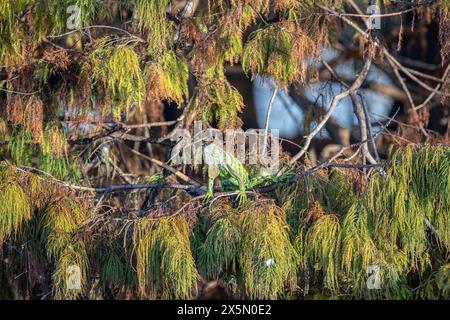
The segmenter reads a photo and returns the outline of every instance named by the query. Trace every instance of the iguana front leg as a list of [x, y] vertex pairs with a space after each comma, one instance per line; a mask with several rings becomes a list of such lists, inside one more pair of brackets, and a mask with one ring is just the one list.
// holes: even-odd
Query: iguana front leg
[[210, 201], [214, 196], [214, 182], [217, 177], [219, 174], [219, 170], [218, 166], [214, 165], [209, 165], [208, 168], [208, 188], [206, 193], [204, 197], [204, 202], [206, 203]]

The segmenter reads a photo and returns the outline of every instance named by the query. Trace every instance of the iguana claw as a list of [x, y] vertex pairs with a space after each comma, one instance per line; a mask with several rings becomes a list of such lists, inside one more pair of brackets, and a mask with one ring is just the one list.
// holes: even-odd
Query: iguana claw
[[245, 188], [242, 188], [238, 191], [237, 198], [239, 205], [243, 205], [247, 200], [246, 188], [245, 190]]

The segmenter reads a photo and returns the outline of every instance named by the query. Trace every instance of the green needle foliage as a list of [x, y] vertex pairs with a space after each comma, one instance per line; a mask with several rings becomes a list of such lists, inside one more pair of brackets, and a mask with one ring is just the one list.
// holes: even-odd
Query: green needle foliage
[[212, 214], [218, 216], [207, 232], [205, 240], [201, 245], [199, 256], [201, 265], [205, 268], [205, 271], [208, 278], [218, 278], [224, 270], [236, 271], [236, 265], [237, 255], [239, 251], [239, 247], [241, 242], [241, 231], [235, 221], [235, 213], [232, 207], [228, 207], [225, 212], [222, 207], [223, 212], [223, 216], [217, 212]]
[[135, 51], [133, 49], [125, 47], [121, 47], [114, 50], [108, 62], [107, 69], [107, 79], [104, 79], [111, 92], [113, 104], [117, 106], [114, 110], [114, 115], [119, 116], [121, 111], [129, 108], [133, 102], [140, 104], [144, 97], [144, 84], [141, 73], [139, 58]]
[[33, 153], [37, 153], [37, 168], [61, 180], [76, 180], [80, 175], [76, 162], [73, 158], [68, 155], [67, 148], [67, 140], [63, 131], [59, 129], [57, 125], [49, 124], [46, 128], [39, 133], [39, 141], [35, 141], [29, 130], [25, 129], [13, 129], [7, 145], [12, 159], [16, 165], [31, 166], [33, 163]]
[[341, 226], [339, 222], [339, 218], [335, 215], [331, 214], [325, 214], [319, 218], [313, 226], [307, 231], [305, 239], [305, 254], [306, 260], [312, 264], [317, 271], [321, 270], [325, 273], [324, 280], [324, 286], [332, 291], [338, 290], [338, 272], [340, 251], [341, 233]]
[[41, 42], [50, 34], [56, 34], [64, 30], [69, 17], [67, 10], [69, 6], [76, 5], [80, 9], [81, 27], [88, 25], [95, 17], [108, 17], [108, 11], [103, 0], [66, 0], [46, 1], [24, 0], [2, 0], [0, 3], [0, 11], [2, 14], [0, 17], [0, 62], [5, 62], [12, 68], [24, 66], [30, 62], [26, 60], [31, 57]]
[[294, 81], [300, 81], [304, 83], [308, 80], [308, 67], [307, 62], [308, 58], [317, 59], [326, 40], [323, 32], [313, 24], [311, 34], [315, 34], [314, 38], [308, 35], [294, 22], [283, 22], [277, 25], [271, 25], [263, 29], [259, 29], [253, 33], [244, 50], [242, 61], [242, 66], [245, 72], [270, 77], [285, 85]]
[[29, 200], [21, 187], [15, 181], [11, 171], [8, 168], [0, 167], [0, 241], [2, 242], [6, 239], [17, 236], [19, 234], [24, 223], [30, 220], [31, 216], [31, 212]]
[[[37, 177], [4, 165], [1, 172], [0, 230], [2, 239], [12, 241], [26, 237], [25, 233], [35, 233], [47, 254], [43, 257], [54, 264], [52, 278], [54, 298], [78, 298], [84, 296], [92, 278], [98, 272], [102, 285], [122, 294], [135, 288], [140, 298], [170, 298], [183, 299], [195, 297], [199, 276], [214, 279], [234, 277], [237, 281], [237, 296], [258, 299], [271, 299], [301, 295], [297, 288], [310, 288], [302, 293], [332, 297], [374, 299], [449, 298], [448, 275], [449, 225], [448, 212], [450, 205], [448, 192], [450, 184], [450, 152], [446, 146], [401, 147], [393, 154], [385, 171], [372, 173], [366, 192], [357, 192], [359, 180], [351, 171], [339, 170], [307, 176], [277, 192], [282, 208], [270, 200], [249, 201], [239, 206], [222, 199], [213, 204], [208, 215], [195, 221], [181, 214], [159, 218], [160, 212], [133, 220], [124, 227], [109, 225], [108, 230], [116, 235], [105, 242], [101, 237], [84, 238], [84, 227], [91, 223], [84, 205], [72, 197], [63, 196], [62, 191]], [[75, 265], [81, 270], [81, 290], [68, 290], [66, 270]], [[367, 287], [370, 266], [379, 266], [381, 287], [374, 290]]]
[[[87, 61], [81, 66], [81, 79], [87, 79], [88, 85], [85, 100], [90, 101], [97, 101], [98, 104], [105, 106], [103, 110], [103, 115], [108, 116], [111, 112], [115, 118], [120, 119], [122, 114], [131, 108], [135, 102], [139, 108], [141, 106], [145, 95], [145, 85], [140, 64], [140, 58], [133, 48], [124, 46], [120, 46], [116, 48], [107, 47], [107, 43], [112, 39], [106, 38], [97, 41], [97, 42]], [[106, 95], [106, 100], [101, 99], [102, 95]]]
[[275, 299], [284, 293], [285, 290], [293, 290], [295, 287], [297, 268], [297, 255], [289, 239], [289, 228], [284, 219], [282, 211], [272, 204], [254, 204], [242, 213], [242, 239], [241, 248], [239, 256], [239, 264], [244, 284], [244, 291], [249, 297], [259, 299]]
[[[55, 270], [52, 277], [54, 285], [54, 297], [57, 299], [74, 299], [79, 298], [84, 289], [87, 282], [89, 263], [86, 248], [84, 242], [78, 238], [77, 234], [81, 225], [85, 222], [87, 215], [74, 200], [68, 199], [59, 201], [50, 205], [42, 216], [42, 226], [43, 230], [42, 235], [46, 244], [47, 257], [55, 262]], [[77, 289], [70, 288], [68, 284], [69, 278], [67, 273], [71, 266], [80, 271], [80, 276], [81, 288]]]
[[[325, 195], [318, 192], [318, 200], [328, 207], [323, 207], [317, 203], [309, 212], [300, 224], [299, 232], [295, 241], [296, 247], [304, 257], [302, 259], [323, 282], [332, 295], [345, 294], [360, 298], [402, 298], [421, 297], [421, 293], [414, 292], [407, 284], [413, 278], [426, 276], [433, 267], [432, 260], [441, 260], [448, 251], [448, 193], [448, 180], [450, 172], [448, 147], [406, 147], [400, 149], [392, 156], [391, 163], [386, 174], [376, 174], [372, 177], [369, 187], [369, 191], [360, 196], [355, 196], [352, 191], [343, 188], [342, 179], [332, 175]], [[367, 290], [367, 270], [370, 265], [380, 266], [381, 290]]]
[[442, 7], [445, 13], [447, 14], [449, 12], [450, 8], [450, 1], [447, 0], [443, 0], [442, 3]]
[[188, 299], [195, 295], [198, 274], [190, 246], [189, 235], [189, 227], [184, 217], [176, 217], [172, 218], [164, 218], [156, 222], [146, 218], [136, 220], [133, 224], [133, 230], [132, 245], [136, 258], [136, 269], [138, 280], [138, 285], [141, 296], [147, 297], [152, 290], [156, 297], [165, 298]]
[[[2, 164], [0, 168], [1, 181], [0, 186], [0, 236], [2, 241], [8, 240], [20, 243], [30, 242], [30, 248], [36, 247], [36, 259], [40, 260], [46, 258], [55, 265], [52, 271], [53, 297], [57, 299], [78, 299], [86, 288], [89, 267], [87, 252], [84, 241], [79, 237], [78, 232], [81, 225], [86, 221], [87, 215], [80, 205], [73, 199], [67, 197], [63, 199], [53, 187], [44, 183], [36, 175], [28, 175], [11, 167]], [[71, 290], [68, 286], [69, 279], [67, 271], [71, 267], [79, 268], [82, 287], [77, 290]], [[39, 251], [39, 244], [46, 248]], [[43, 257], [39, 256], [40, 252], [47, 254]], [[27, 193], [23, 192], [25, 187]]]
[[[450, 296], [450, 264], [445, 264], [440, 267], [434, 276], [434, 279], [437, 286], [443, 297], [447, 297]], [[428, 297], [432, 299], [436, 298], [436, 297], [433, 293]]]
[[10, 140], [8, 142], [8, 148], [12, 158], [17, 165], [30, 165], [32, 161], [33, 149], [30, 145], [32, 145], [33, 138], [29, 132], [21, 130], [14, 130], [12, 136], [10, 136]]
[[[442, 190], [449, 190], [449, 150], [445, 147], [425, 147], [415, 151], [413, 147], [408, 147], [400, 150], [392, 156], [392, 165], [387, 176], [392, 178], [380, 177], [373, 179], [371, 190], [374, 194], [374, 198], [369, 201], [369, 214], [376, 228], [385, 233], [379, 233], [380, 237], [387, 237], [393, 241], [399, 240], [401, 247], [408, 256], [412, 268], [419, 269], [428, 267], [430, 263], [430, 257], [428, 247], [427, 233], [431, 232], [442, 246], [447, 249], [449, 244], [448, 240], [449, 224], [448, 218], [449, 194]], [[379, 218], [379, 214], [387, 214], [391, 212], [392, 220]]]
[[226, 79], [221, 67], [218, 68], [212, 67], [208, 71], [202, 78], [202, 82], [199, 86], [198, 91], [195, 95], [191, 105], [191, 109], [198, 111], [204, 123], [210, 125], [217, 123], [217, 126], [222, 130], [239, 127], [240, 125], [238, 116], [244, 107], [243, 99], [239, 92]]
[[142, 0], [134, 0], [135, 4], [134, 15], [133, 17], [135, 22], [136, 28], [141, 32], [145, 32], [147, 35], [147, 49], [150, 56], [154, 58], [163, 53], [167, 49], [173, 35], [171, 25], [166, 18], [166, 10], [171, 0], [156, 0], [152, 1]]
[[100, 263], [100, 280], [104, 287], [114, 288], [132, 285], [133, 284], [132, 271], [131, 267], [125, 256], [125, 252], [122, 248], [118, 240], [114, 240], [109, 243], [104, 245], [103, 250], [99, 248], [99, 252], [102, 252]]
[[45, 172], [46, 172], [61, 180], [69, 180], [76, 181], [80, 174], [74, 160], [70, 158], [67, 152], [67, 141], [63, 132], [54, 125], [48, 125], [44, 132], [40, 147], [39, 164], [39, 168]]
[[214, 221], [207, 233], [205, 241], [200, 250], [200, 262], [205, 269], [208, 277], [215, 278], [225, 271], [238, 276], [240, 286], [244, 295], [256, 299], [274, 299], [288, 291], [294, 290], [297, 268], [297, 255], [289, 239], [289, 228], [283, 216], [283, 212], [272, 203], [261, 203], [251, 202], [242, 210], [234, 209], [226, 205], [215, 208], [212, 214]]
[[185, 99], [189, 97], [188, 86], [189, 71], [186, 63], [178, 58], [173, 51], [166, 51], [159, 57], [157, 62], [149, 63], [145, 71], [147, 80], [147, 97], [153, 101], [170, 100], [176, 102], [178, 106], [182, 106]]
[[[219, 169], [223, 193], [206, 205], [196, 193], [202, 189], [179, 185], [163, 172], [144, 172], [155, 167], [131, 157], [127, 147], [151, 154], [153, 164], [160, 160], [167, 141], [155, 136], [168, 134], [171, 126], [142, 125], [141, 121], [166, 123], [164, 102], [175, 103], [184, 113], [175, 127], [201, 119], [206, 126], [224, 130], [240, 128], [245, 99], [227, 78], [225, 70], [231, 65], [241, 66], [247, 75], [271, 78], [285, 89], [293, 83], [310, 84], [323, 50], [333, 38], [336, 15], [326, 13], [319, 5], [344, 13], [343, 0], [219, 0], [201, 1], [193, 16], [182, 16], [183, 9], [170, 0], [101, 1], [97, 0], [0, 0], [0, 157], [7, 160], [0, 163], [0, 240], [2, 244], [1, 275], [17, 282], [24, 298], [85, 299], [97, 294], [102, 298], [183, 299], [195, 298], [203, 280], [223, 281], [236, 298], [429, 299], [450, 299], [450, 148], [440, 145], [400, 146], [381, 167], [362, 173], [355, 169], [323, 169], [279, 176], [256, 174], [261, 168], [247, 168], [235, 159]], [[428, 17], [440, 22], [442, 66], [450, 52], [448, 40], [450, 0], [441, 0], [438, 5], [424, 4]], [[71, 4], [81, 9], [81, 30], [67, 30]], [[369, 268], [379, 267], [380, 288], [369, 288]], [[368, 43], [357, 35], [352, 38], [351, 56]], [[80, 288], [71, 288], [69, 270], [80, 270]], [[304, 123], [314, 122], [319, 113], [311, 108]], [[144, 190], [127, 187], [139, 183], [153, 185]], [[98, 190], [120, 183], [127, 184], [115, 190]], [[175, 168], [194, 176], [195, 170]], [[445, 78], [440, 90], [445, 92]]]

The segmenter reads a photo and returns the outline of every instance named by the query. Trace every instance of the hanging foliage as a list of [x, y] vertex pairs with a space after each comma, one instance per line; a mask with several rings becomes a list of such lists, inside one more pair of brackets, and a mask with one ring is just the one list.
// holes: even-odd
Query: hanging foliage
[[[1, 247], [0, 278], [15, 299], [190, 299], [203, 297], [210, 281], [222, 286], [232, 299], [450, 299], [450, 154], [447, 112], [450, 11], [450, 0], [414, 3], [402, 12], [404, 4], [384, 2], [386, 17], [396, 26], [387, 32], [380, 30], [379, 37], [369, 37], [355, 5], [338, 0], [218, 0], [202, 1], [0, 0], [0, 239]], [[170, 163], [179, 128], [192, 134], [194, 120], [201, 120], [205, 127], [223, 130], [249, 127], [259, 110], [250, 108], [255, 77], [272, 78], [283, 91], [267, 102], [266, 126], [268, 132], [280, 108], [294, 114], [297, 107], [283, 104], [288, 93], [304, 111], [304, 130], [292, 141], [283, 140], [279, 172], [269, 172], [260, 164], [245, 164], [229, 153], [227, 162], [210, 168], [205, 179], [206, 166]], [[338, 128], [338, 136], [350, 138], [345, 143], [334, 138], [336, 108], [348, 95], [362, 95], [362, 90], [379, 91], [384, 95], [392, 95], [396, 105], [424, 101], [412, 109], [405, 105], [375, 133], [358, 120], [360, 135], [354, 135], [354, 128]], [[363, 60], [368, 67], [371, 63], [390, 67], [395, 76], [400, 69], [398, 89], [388, 90], [371, 78], [375, 67], [363, 77], [365, 69], [354, 79], [345, 72], [351, 63], [357, 70]], [[205, 146], [204, 158], [214, 155], [213, 145]], [[398, 38], [398, 53], [392, 54], [393, 38]], [[366, 130], [371, 139], [356, 142]], [[332, 87], [332, 97], [326, 98], [324, 87]], [[376, 62], [367, 49], [377, 48]], [[409, 136], [400, 131], [404, 127], [417, 134]], [[233, 150], [245, 149], [251, 145], [246, 142]], [[427, 142], [408, 146], [409, 140]], [[334, 157], [322, 156], [332, 148]], [[403, 31], [404, 22], [414, 27]], [[288, 153], [301, 149], [294, 158]]]
[[[144, 99], [144, 82], [141, 69], [139, 56], [132, 48], [122, 46], [112, 49], [106, 46], [111, 39], [105, 38], [97, 42], [94, 50], [90, 53], [90, 59], [82, 66], [81, 73], [81, 79], [88, 79], [89, 87], [86, 93], [86, 101], [94, 101], [98, 100], [104, 107], [102, 111], [105, 117], [111, 112], [115, 118], [120, 119], [122, 113], [128, 110], [135, 104], [140, 107]], [[108, 97], [102, 101], [100, 96], [104, 94]]]
[[157, 62], [151, 63], [146, 67], [147, 81], [147, 100], [153, 101], [170, 100], [176, 102], [178, 106], [182, 106], [185, 99], [189, 97], [188, 86], [188, 82], [189, 72], [187, 64], [178, 58], [173, 51], [168, 51], [161, 55], [161, 56]]
[[136, 255], [136, 269], [138, 280], [138, 285], [141, 295], [146, 297], [150, 291], [157, 297], [164, 298], [188, 299], [195, 295], [196, 286], [198, 275], [194, 260], [191, 251], [189, 239], [189, 235], [190, 229], [184, 217], [176, 217], [174, 218], [164, 218], [156, 222], [149, 219], [143, 218], [138, 220], [133, 223], [133, 250]]
[[239, 118], [238, 116], [244, 106], [242, 97], [238, 91], [226, 80], [222, 70], [213, 68], [211, 68], [201, 81], [198, 91], [195, 95], [191, 105], [192, 109], [197, 111], [201, 116], [203, 123], [211, 125], [217, 123], [218, 127], [223, 130], [226, 129], [240, 127]]
[[166, 18], [166, 10], [171, 0], [157, 0], [153, 1], [139, 0], [135, 0], [134, 18], [136, 27], [140, 32], [145, 32], [147, 35], [147, 50], [150, 55], [155, 58], [164, 52], [170, 45], [172, 33], [172, 28], [170, 23]]
[[[74, 299], [80, 297], [87, 283], [88, 271], [88, 258], [84, 242], [78, 237], [77, 233], [81, 225], [85, 222], [87, 215], [79, 205], [71, 199], [63, 200], [62, 199], [48, 206], [42, 218], [42, 226], [43, 230], [42, 235], [44, 238], [48, 258], [55, 262], [55, 270], [52, 277], [54, 286], [54, 295], [56, 299]], [[75, 286], [72, 288], [68, 282], [72, 279], [69, 274], [71, 271], [75, 273], [74, 277], [79, 277], [79, 279], [75, 278]], [[76, 282], [81, 285], [76, 287]]]
[[326, 40], [322, 30], [315, 28], [310, 34], [315, 34], [313, 38], [306, 34], [305, 30], [298, 26], [293, 22], [282, 22], [277, 25], [271, 25], [265, 28], [255, 31], [248, 42], [244, 50], [242, 65], [245, 72], [249, 72], [273, 78], [285, 85], [294, 81], [299, 81], [305, 83], [308, 79], [308, 59], [318, 59]]
[[49, 125], [44, 132], [43, 138], [40, 146], [41, 150], [39, 158], [39, 168], [44, 171], [62, 180], [76, 180], [80, 175], [79, 171], [77, 168], [75, 159], [70, 157], [67, 152], [67, 141], [65, 135], [57, 126]]
[[0, 241], [4, 241], [6, 239], [17, 236], [20, 231], [23, 224], [31, 219], [31, 210], [28, 198], [23, 190], [18, 183], [14, 181], [13, 172], [6, 167], [0, 167]]
[[280, 210], [271, 204], [265, 204], [263, 203], [249, 208], [241, 213], [242, 217], [242, 239], [241, 248], [239, 256], [239, 265], [241, 269], [244, 285], [244, 291], [250, 298], [265, 299], [274, 299], [280, 296], [287, 290], [293, 290], [295, 287], [297, 260], [297, 255], [292, 245], [289, 240], [289, 229]]

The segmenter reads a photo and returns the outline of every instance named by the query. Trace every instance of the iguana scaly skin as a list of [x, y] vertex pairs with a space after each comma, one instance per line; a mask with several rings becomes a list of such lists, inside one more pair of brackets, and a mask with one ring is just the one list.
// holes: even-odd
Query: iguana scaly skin
[[266, 183], [275, 183], [285, 179], [291, 174], [290, 170], [280, 177], [278, 177], [267, 168], [261, 170], [260, 174], [251, 178], [248, 172], [240, 161], [232, 155], [224, 150], [221, 146], [215, 143], [212, 143], [204, 148], [204, 157], [205, 161], [208, 166], [208, 189], [204, 199], [207, 203], [214, 195], [214, 180], [218, 177], [220, 177], [224, 191], [236, 190], [238, 193], [237, 198], [240, 204], [244, 204], [247, 198], [246, 192], [247, 190]]
[[231, 189], [238, 190], [238, 195], [237, 197], [240, 204], [244, 203], [246, 200], [246, 188], [249, 186], [250, 182], [249, 176], [247, 171], [239, 160], [226, 151], [220, 146], [215, 143], [212, 143], [204, 148], [204, 157], [205, 161], [208, 166], [208, 189], [205, 197], [205, 201], [209, 201], [214, 195], [214, 180], [218, 177], [220, 177], [224, 184], [230, 184]]

